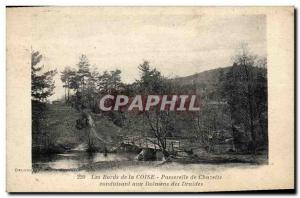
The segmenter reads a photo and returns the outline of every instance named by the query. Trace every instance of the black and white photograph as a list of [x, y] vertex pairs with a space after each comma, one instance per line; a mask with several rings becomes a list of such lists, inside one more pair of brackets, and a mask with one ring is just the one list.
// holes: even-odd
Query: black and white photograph
[[[190, 169], [189, 164], [198, 164], [202, 166], [232, 166], [268, 164], [268, 108], [267, 97], [266, 16], [258, 15], [208, 18], [204, 16], [161, 16], [157, 15], [133, 17], [116, 16], [107, 18], [100, 14], [99, 19], [88, 15], [73, 22], [72, 15], [63, 16], [59, 13], [54, 16], [59, 17], [62, 25], [52, 18], [57, 28], [49, 32], [45, 31], [50, 25], [38, 29], [43, 32], [41, 40], [32, 45], [31, 53], [32, 137], [32, 164], [35, 171], [65, 170], [74, 169], [95, 170], [118, 167], [153, 166], [174, 166], [185, 163], [185, 168]], [[195, 96], [199, 103], [196, 110], [189, 109], [190, 102], [185, 102], [183, 110], [177, 110], [179, 106], [172, 108], [169, 102], [162, 106], [163, 95], [165, 100], [179, 104], [183, 100], [183, 96]], [[100, 99], [105, 103], [111, 102], [113, 106], [109, 111], [100, 107]], [[56, 42], [55, 48], [43, 45], [45, 40], [49, 43]], [[154, 96], [162, 96], [157, 104]], [[136, 96], [143, 96], [140, 104]], [[151, 105], [152, 109], [146, 110], [146, 105]], [[105, 99], [108, 94], [115, 97]], [[43, 13], [36, 13], [38, 18]]]

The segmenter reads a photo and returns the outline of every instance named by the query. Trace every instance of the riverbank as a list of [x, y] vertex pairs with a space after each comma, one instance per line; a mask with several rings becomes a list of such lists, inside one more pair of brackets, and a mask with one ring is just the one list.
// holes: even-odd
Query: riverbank
[[170, 167], [170, 166], [174, 168], [182, 166], [197, 165], [219, 165], [223, 166], [227, 164], [235, 165], [240, 166], [241, 164], [255, 166], [264, 164], [268, 164], [265, 156], [243, 156], [239, 155], [237, 156], [215, 156], [209, 159], [205, 158], [194, 157], [176, 158], [169, 158], [164, 161], [136, 161], [110, 162], [109, 163], [103, 162], [98, 162], [86, 165], [77, 170], [91, 171], [95, 171], [109, 169], [129, 169], [133, 167], [143, 166], [144, 167], [152, 167], [159, 168]]
[[129, 169], [150, 168], [159, 169], [164, 168], [171, 167], [175, 169], [186, 166], [195, 166], [204, 165], [216, 167], [221, 166], [228, 166], [230, 163], [230, 167], [245, 165], [250, 166], [255, 166], [267, 164], [267, 156], [262, 154], [254, 156], [255, 155], [213, 155], [213, 154], [209, 157], [199, 157], [194, 155], [183, 157], [173, 157], [171, 156], [165, 160], [159, 161], [142, 161], [136, 160], [135, 155], [128, 155], [128, 153], [118, 153], [120, 154], [108, 153], [106, 157], [103, 153], [96, 154], [93, 156], [89, 156], [83, 155], [84, 153], [79, 154], [81, 155], [69, 154], [61, 155], [58, 159], [50, 161], [46, 163], [34, 163], [33, 168], [35, 172], [46, 171], [61, 171], [65, 172], [74, 171], [87, 171], [89, 172], [107, 170], [124, 170]]

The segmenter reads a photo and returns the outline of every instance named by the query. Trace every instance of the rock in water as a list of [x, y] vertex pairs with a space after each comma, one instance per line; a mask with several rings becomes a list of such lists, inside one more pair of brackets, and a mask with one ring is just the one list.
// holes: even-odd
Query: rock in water
[[146, 148], [147, 149], [143, 149], [137, 156], [137, 160], [144, 161], [149, 161], [156, 160], [156, 151], [154, 149]]

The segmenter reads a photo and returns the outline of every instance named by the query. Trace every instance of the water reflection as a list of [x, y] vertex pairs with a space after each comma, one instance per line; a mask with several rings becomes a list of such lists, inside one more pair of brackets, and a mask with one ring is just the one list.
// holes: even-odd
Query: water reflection
[[38, 165], [39, 167], [55, 169], [73, 169], [78, 168], [84, 165], [97, 162], [110, 161], [123, 161], [134, 160], [136, 155], [137, 154], [127, 153], [107, 153], [109, 154], [101, 153], [97, 153], [77, 152], [74, 152], [70, 153], [65, 153], [46, 156], [34, 156], [33, 159], [33, 164]]

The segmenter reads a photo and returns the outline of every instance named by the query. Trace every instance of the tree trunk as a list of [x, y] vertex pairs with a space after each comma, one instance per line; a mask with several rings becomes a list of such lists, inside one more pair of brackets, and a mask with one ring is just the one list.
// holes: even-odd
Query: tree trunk
[[66, 91], [67, 88], [65, 84], [65, 104], [67, 100], [66, 95], [66, 93], [67, 89]]
[[70, 93], [70, 82], [68, 80], [68, 85], [67, 90], [68, 88], [67, 95], [67, 99], [69, 103], [70, 99], [70, 97], [69, 99]]

